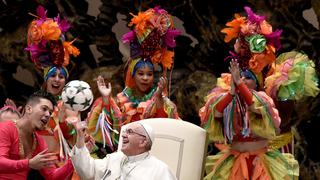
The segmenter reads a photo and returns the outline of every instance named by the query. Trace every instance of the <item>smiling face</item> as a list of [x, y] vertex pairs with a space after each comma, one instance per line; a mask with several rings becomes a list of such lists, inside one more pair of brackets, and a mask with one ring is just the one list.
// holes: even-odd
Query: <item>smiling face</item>
[[123, 138], [121, 151], [126, 155], [128, 156], [132, 156], [140, 154], [147, 151], [147, 149], [148, 141], [146, 137], [146, 133], [141, 125], [137, 123], [133, 123], [128, 126], [125, 131], [122, 132], [122, 138]]
[[26, 105], [26, 113], [29, 114], [31, 123], [31, 128], [37, 130], [44, 130], [51, 115], [53, 111], [53, 105], [51, 101], [47, 99], [42, 98], [41, 97], [37, 103], [31, 103]]
[[55, 96], [59, 95], [62, 91], [62, 90], [65, 85], [66, 79], [64, 75], [61, 71], [61, 70], [57, 68], [55, 72], [49, 77], [48, 78], [46, 82], [46, 87], [47, 92], [48, 92]]
[[154, 76], [153, 69], [145, 65], [138, 69], [137, 70], [134, 76], [134, 80], [136, 85], [136, 90], [139, 92], [137, 93], [143, 94], [147, 93], [151, 88], [153, 85], [154, 80]]

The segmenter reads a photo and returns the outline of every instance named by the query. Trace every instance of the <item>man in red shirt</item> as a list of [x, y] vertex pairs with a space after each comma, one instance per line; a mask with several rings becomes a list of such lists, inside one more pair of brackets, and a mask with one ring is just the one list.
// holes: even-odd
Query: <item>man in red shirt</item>
[[70, 160], [63, 166], [59, 168], [54, 167], [57, 160], [57, 155], [54, 153], [47, 152], [47, 145], [42, 137], [37, 134], [36, 130], [43, 130], [47, 124], [53, 110], [55, 103], [56, 103], [52, 95], [43, 91], [38, 91], [29, 97], [25, 107], [23, 116], [18, 121], [6, 121], [0, 123], [0, 179], [10, 179], [21, 180], [26, 178], [30, 169], [34, 169], [39, 170], [42, 175], [47, 179], [64, 179], [71, 175], [74, 169]]

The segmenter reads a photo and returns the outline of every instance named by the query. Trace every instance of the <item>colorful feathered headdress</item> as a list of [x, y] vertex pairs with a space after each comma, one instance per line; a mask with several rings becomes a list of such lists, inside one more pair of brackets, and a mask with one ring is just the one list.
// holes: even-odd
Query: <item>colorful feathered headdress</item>
[[61, 18], [60, 15], [52, 19], [46, 16], [47, 11], [41, 6], [38, 6], [37, 11], [37, 15], [32, 15], [37, 18], [29, 24], [27, 39], [28, 46], [24, 49], [30, 52], [32, 62], [34, 63], [36, 67], [40, 69], [44, 69], [45, 73], [51, 67], [65, 67], [69, 64], [70, 60], [70, 55], [75, 57], [79, 55], [80, 51], [72, 45], [73, 41], [70, 42], [66, 41], [64, 34], [70, 28], [70, 24], [66, 20]]
[[[128, 25], [134, 29], [123, 35], [122, 40], [125, 43], [130, 43], [130, 49], [131, 63], [137, 63], [137, 59], [148, 61], [150, 61], [154, 64], [161, 64], [164, 71], [171, 68], [173, 64], [174, 52], [169, 49], [173, 49], [176, 45], [174, 38], [180, 34], [180, 32], [174, 28], [172, 16], [165, 10], [158, 7], [154, 7], [156, 8], [151, 8], [144, 12], [140, 12], [136, 15], [130, 13], [133, 17]], [[129, 83], [134, 66], [129, 64], [127, 72], [126, 81], [126, 85], [131, 85]]]
[[222, 29], [221, 32], [226, 33], [224, 40], [225, 42], [229, 42], [233, 39], [236, 39], [235, 46], [236, 56], [238, 56], [238, 61], [242, 69], [249, 69], [257, 74], [261, 72], [267, 66], [273, 63], [276, 59], [275, 52], [281, 47], [280, 40], [281, 30], [277, 30], [273, 31], [271, 25], [265, 20], [265, 16], [260, 16], [256, 14], [252, 11], [250, 7], [244, 7], [247, 14], [247, 17], [240, 16], [239, 14], [235, 14], [235, 18], [231, 21], [226, 23], [227, 28]]

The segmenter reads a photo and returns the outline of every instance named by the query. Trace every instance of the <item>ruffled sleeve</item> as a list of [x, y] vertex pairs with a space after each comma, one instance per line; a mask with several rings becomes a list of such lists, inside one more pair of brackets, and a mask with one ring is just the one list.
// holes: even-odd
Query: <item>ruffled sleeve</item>
[[310, 96], [315, 97], [319, 93], [318, 82], [318, 78], [315, 71], [315, 65], [313, 61], [308, 59], [307, 55], [295, 51], [291, 51], [293, 52], [284, 53], [280, 55], [277, 59], [277, 64], [274, 74], [265, 79], [265, 83], [266, 91], [268, 95], [275, 99], [283, 101], [286, 100], [298, 100], [305, 96]]
[[276, 133], [280, 131], [279, 128], [281, 120], [280, 119], [278, 112], [278, 110], [276, 109], [272, 99], [265, 93], [263, 92], [257, 92], [253, 91], [253, 102], [254, 100], [253, 108], [260, 113], [258, 113], [252, 112], [254, 111], [249, 111], [250, 123], [250, 128], [253, 134], [257, 136], [262, 137], [267, 139], [271, 139], [275, 137]]
[[88, 129], [90, 134], [94, 137], [95, 141], [100, 142], [98, 143], [103, 143], [104, 146], [107, 145], [112, 149], [118, 144], [118, 133], [117, 133], [120, 129], [122, 122], [122, 115], [120, 109], [113, 98], [111, 96], [109, 99], [108, 104], [104, 103], [102, 97], [101, 97], [96, 100], [95, 101], [88, 115], [87, 122], [88, 120]]
[[225, 142], [225, 140], [223, 132], [223, 121], [217, 118], [215, 118], [215, 113], [216, 109], [215, 108], [216, 106], [221, 100], [226, 93], [228, 91], [226, 91], [219, 87], [215, 87], [211, 92], [206, 98], [206, 103], [204, 107], [203, 107], [199, 110], [199, 114], [201, 122], [202, 127], [207, 130], [207, 131], [209, 135], [209, 140], [215, 142]]

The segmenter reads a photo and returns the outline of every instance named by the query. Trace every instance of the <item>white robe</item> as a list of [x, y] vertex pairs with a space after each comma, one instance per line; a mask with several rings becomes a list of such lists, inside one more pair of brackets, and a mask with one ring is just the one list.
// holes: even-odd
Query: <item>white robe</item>
[[121, 152], [121, 151], [109, 154], [103, 159], [95, 159], [91, 157], [86, 147], [78, 148], [75, 146], [72, 151], [71, 158], [75, 169], [78, 174], [82, 179], [107, 180], [177, 180], [173, 174], [169, 169], [167, 165], [153, 156], [146, 152], [142, 154], [135, 156], [130, 156], [128, 157]]

